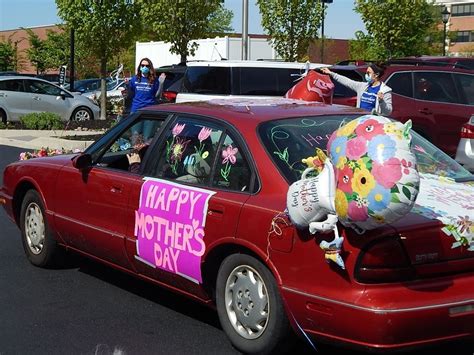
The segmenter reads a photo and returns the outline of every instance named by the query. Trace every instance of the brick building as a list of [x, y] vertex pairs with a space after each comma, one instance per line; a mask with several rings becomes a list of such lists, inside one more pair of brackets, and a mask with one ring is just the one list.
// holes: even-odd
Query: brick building
[[[17, 48], [17, 71], [21, 73], [36, 74], [36, 69], [31, 63], [28, 59], [26, 51], [29, 47], [29, 37], [27, 31], [20, 28], [16, 29], [0, 31], [0, 42], [6, 42], [9, 38]], [[58, 26], [54, 25], [43, 25], [45, 26], [29, 27], [33, 32], [38, 35], [39, 38], [43, 40], [47, 38], [47, 31], [59, 31]]]
[[450, 14], [447, 24], [447, 30], [456, 33], [456, 37], [455, 42], [450, 44], [447, 48], [447, 53], [454, 55], [474, 55], [474, 0], [459, 0], [455, 1], [441, 0], [436, 0], [436, 4], [447, 8]]

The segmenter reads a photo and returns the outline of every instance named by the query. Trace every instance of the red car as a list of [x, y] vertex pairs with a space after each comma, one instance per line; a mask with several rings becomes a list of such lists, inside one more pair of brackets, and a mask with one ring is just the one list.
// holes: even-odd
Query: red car
[[[333, 233], [310, 235], [308, 231], [295, 228], [285, 216], [288, 186], [299, 178], [304, 167], [301, 159], [313, 155], [316, 147], [325, 148], [330, 134], [344, 123], [360, 116], [362, 112], [354, 108], [301, 102], [215, 100], [217, 101], [158, 105], [133, 114], [113, 127], [82, 154], [36, 158], [11, 164], [5, 169], [0, 199], [8, 214], [20, 229], [25, 253], [32, 264], [43, 267], [53, 265], [64, 250], [77, 252], [216, 308], [224, 330], [237, 350], [248, 353], [271, 353], [285, 345], [292, 329], [314, 342], [330, 342], [351, 347], [383, 351], [432, 344], [450, 340], [472, 339], [474, 335], [474, 252], [465, 247], [453, 247], [453, 238], [442, 232], [443, 224], [427, 215], [412, 212], [401, 220], [360, 235], [339, 224], [339, 232], [345, 239], [342, 255], [346, 269], [326, 262], [319, 242], [333, 239]], [[413, 147], [420, 170], [458, 182], [472, 180], [473, 176], [426, 140], [414, 134]], [[128, 156], [141, 155], [140, 168], [131, 170]]]

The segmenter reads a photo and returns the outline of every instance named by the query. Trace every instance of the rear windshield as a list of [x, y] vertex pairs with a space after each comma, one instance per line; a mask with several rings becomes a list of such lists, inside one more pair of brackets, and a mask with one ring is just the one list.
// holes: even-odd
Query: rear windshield
[[[283, 176], [291, 183], [301, 178], [301, 174], [308, 167], [301, 160], [315, 155], [316, 147], [326, 151], [327, 144], [331, 134], [341, 126], [358, 117], [354, 115], [334, 115], [284, 119], [267, 122], [259, 126], [258, 132], [266, 150]], [[474, 178], [469, 172], [442, 151], [412, 130], [412, 138], [411, 148], [417, 159], [418, 171], [422, 173], [428, 173], [460, 180]]]

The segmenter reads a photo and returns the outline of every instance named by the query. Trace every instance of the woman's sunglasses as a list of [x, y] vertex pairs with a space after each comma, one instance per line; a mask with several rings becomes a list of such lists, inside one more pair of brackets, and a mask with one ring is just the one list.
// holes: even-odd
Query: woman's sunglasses
[[150, 67], [150, 65], [146, 64], [141, 64], [141, 67]]

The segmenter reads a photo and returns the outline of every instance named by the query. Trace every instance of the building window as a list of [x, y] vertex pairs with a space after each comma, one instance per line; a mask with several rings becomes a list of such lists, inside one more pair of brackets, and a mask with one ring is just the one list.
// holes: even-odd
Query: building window
[[473, 42], [474, 40], [474, 32], [468, 31], [458, 31], [457, 34], [456, 42], [460, 43], [467, 42]]
[[452, 16], [474, 16], [474, 3], [470, 3], [472, 4], [466, 4], [452, 5], [452, 10], [451, 12]]

